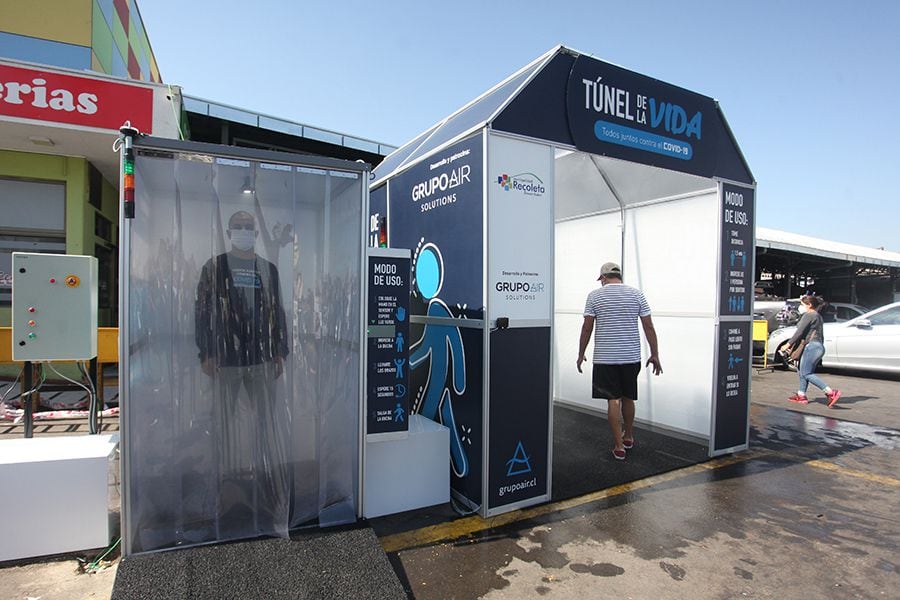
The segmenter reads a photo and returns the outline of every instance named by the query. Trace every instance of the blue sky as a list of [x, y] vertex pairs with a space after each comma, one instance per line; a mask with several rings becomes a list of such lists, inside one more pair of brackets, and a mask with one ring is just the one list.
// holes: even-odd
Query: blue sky
[[862, 2], [797, 0], [792, 2], [662, 1], [625, 2], [589, 1], [454, 2], [273, 0], [139, 0], [139, 7], [164, 80], [181, 86], [187, 94], [399, 146], [559, 43], [638, 72], [717, 99], [758, 182], [757, 225], [827, 239], [900, 252], [900, 151], [900, 1], [878, 0]]

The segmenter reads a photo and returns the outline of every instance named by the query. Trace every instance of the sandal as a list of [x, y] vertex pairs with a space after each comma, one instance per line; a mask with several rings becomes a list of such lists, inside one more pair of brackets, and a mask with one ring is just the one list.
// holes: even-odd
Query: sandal
[[626, 457], [626, 451], [624, 450], [613, 449], [612, 451], [613, 457], [617, 460], [624, 460]]
[[631, 450], [634, 446], [634, 439], [632, 438], [623, 438], [623, 447], [627, 450]]

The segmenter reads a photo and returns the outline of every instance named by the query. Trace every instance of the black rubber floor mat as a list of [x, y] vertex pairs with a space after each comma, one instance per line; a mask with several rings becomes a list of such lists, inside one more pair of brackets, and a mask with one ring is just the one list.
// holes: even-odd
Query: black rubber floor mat
[[554, 410], [553, 481], [552, 500], [558, 501], [609, 488], [708, 460], [708, 446], [635, 427], [635, 447], [628, 451], [626, 460], [616, 460], [611, 452], [614, 445], [611, 431], [605, 416], [583, 412], [557, 405]]
[[372, 530], [366, 526], [335, 530], [322, 530], [294, 535], [291, 539], [261, 539], [128, 556], [119, 565], [112, 595], [113, 600], [214, 599], [286, 598], [295, 599], [345, 598], [364, 599], [406, 599], [403, 588]]

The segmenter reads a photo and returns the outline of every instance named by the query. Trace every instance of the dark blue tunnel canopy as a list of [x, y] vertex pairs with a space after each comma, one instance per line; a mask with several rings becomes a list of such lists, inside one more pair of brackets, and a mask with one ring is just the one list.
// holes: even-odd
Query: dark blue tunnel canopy
[[716, 178], [749, 184], [755, 181], [719, 106], [715, 100], [596, 59], [560, 45], [547, 53], [389, 155], [374, 171], [375, 184], [416, 163], [448, 144], [484, 127], [571, 147], [589, 153], [708, 178]]

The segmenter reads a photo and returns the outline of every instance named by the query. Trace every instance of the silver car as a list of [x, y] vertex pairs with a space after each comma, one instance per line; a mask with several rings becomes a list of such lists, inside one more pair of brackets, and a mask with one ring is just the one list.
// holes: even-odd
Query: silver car
[[[824, 323], [849, 321], [866, 313], [871, 311], [869, 308], [856, 304], [836, 302], [827, 302], [824, 307], [819, 311], [822, 316]], [[775, 320], [783, 326], [791, 326], [796, 324], [800, 317], [798, 310], [800, 302], [800, 298], [793, 298], [785, 301], [784, 305], [775, 316]]]
[[[825, 354], [822, 360], [822, 365], [830, 368], [847, 368], [900, 373], [900, 302], [895, 302], [871, 311], [849, 321], [841, 323], [825, 323], [823, 327]], [[775, 330], [768, 338], [768, 358], [771, 363], [791, 367], [788, 360], [782, 356], [782, 351], [796, 330], [796, 325]]]

